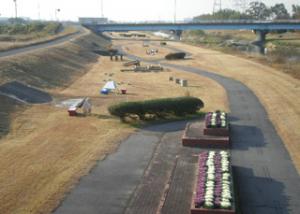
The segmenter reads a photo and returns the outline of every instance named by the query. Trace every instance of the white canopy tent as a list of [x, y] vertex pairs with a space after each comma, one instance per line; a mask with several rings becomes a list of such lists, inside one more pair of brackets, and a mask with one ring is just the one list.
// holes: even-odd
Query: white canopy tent
[[117, 86], [115, 82], [114, 81], [110, 81], [106, 83], [103, 87], [103, 89], [113, 90], [117, 89]]

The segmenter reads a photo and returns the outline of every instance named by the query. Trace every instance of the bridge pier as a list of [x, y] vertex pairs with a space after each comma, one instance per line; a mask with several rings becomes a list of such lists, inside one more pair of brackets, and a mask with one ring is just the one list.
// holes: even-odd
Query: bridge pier
[[181, 40], [181, 38], [183, 31], [181, 30], [177, 30], [176, 29], [175, 34], [178, 40]]
[[175, 39], [177, 40], [181, 40], [181, 36], [183, 31], [181, 30], [171, 30], [172, 34], [173, 34]]
[[259, 53], [261, 54], [265, 54], [265, 49], [266, 35], [270, 32], [267, 30], [254, 30], [254, 31], [257, 36], [257, 38], [255, 42], [252, 43], [257, 47]]

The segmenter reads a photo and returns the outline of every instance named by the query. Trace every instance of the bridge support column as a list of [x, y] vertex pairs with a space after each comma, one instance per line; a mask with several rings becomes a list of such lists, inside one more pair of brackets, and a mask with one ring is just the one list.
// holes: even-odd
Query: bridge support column
[[182, 32], [184, 31], [180, 30], [175, 30], [174, 33], [176, 40], [181, 40]]
[[270, 32], [267, 30], [254, 30], [254, 31], [257, 36], [257, 38], [255, 42], [252, 43], [258, 48], [258, 52], [262, 54], [265, 54], [265, 49], [266, 35]]

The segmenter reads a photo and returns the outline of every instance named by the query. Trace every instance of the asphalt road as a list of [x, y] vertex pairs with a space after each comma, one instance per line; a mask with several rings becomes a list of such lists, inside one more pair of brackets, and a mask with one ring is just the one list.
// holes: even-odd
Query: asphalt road
[[72, 39], [76, 36], [83, 33], [83, 30], [80, 26], [76, 32], [69, 35], [64, 36], [56, 39], [50, 40], [52, 41], [47, 41], [35, 44], [28, 46], [22, 47], [0, 52], [0, 58], [3, 57], [13, 56], [15, 55], [33, 51], [43, 48], [45, 48], [57, 45], [63, 43]]
[[[187, 214], [189, 209], [193, 183], [196, 160], [195, 154], [201, 149], [185, 148], [181, 146], [180, 139], [185, 123], [181, 122], [149, 127], [134, 134], [122, 143], [118, 151], [97, 164], [90, 174], [82, 178], [77, 187], [74, 188], [54, 213], [58, 214], [95, 213], [111, 214], [118, 213], [158, 213]], [[300, 201], [300, 178], [282, 141], [276, 132], [264, 108], [252, 91], [243, 84], [235, 80], [195, 68], [165, 64], [163, 65], [191, 72], [211, 78], [221, 84], [227, 90], [231, 111], [230, 118], [232, 126], [231, 134], [232, 138], [232, 162], [239, 194], [240, 207], [243, 214], [298, 214]]]

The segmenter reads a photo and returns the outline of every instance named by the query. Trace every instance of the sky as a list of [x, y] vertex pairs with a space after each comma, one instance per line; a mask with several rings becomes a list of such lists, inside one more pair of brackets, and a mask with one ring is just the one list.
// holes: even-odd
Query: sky
[[[80, 17], [101, 17], [101, 0], [21, 0], [17, 0], [18, 10], [18, 17], [29, 17], [33, 19], [55, 20], [57, 16], [59, 20], [71, 20], [76, 21]], [[104, 16], [109, 18], [110, 20], [127, 22], [130, 21], [172, 21], [174, 18], [174, 4], [175, 0], [102, 0]], [[212, 12], [214, 0], [176, 0], [177, 4], [176, 11], [176, 20], [182, 20], [186, 18], [191, 18], [198, 15]], [[0, 17], [14, 17], [14, 0], [0, 0]], [[291, 11], [291, 4], [300, 4], [300, 0], [257, 0], [263, 2], [269, 6], [278, 3], [284, 3], [289, 11]], [[222, 8], [234, 8], [234, 0], [222, 0]], [[60, 8], [60, 12], [56, 11]], [[252, 0], [246, 0], [249, 2]]]

